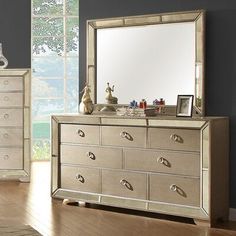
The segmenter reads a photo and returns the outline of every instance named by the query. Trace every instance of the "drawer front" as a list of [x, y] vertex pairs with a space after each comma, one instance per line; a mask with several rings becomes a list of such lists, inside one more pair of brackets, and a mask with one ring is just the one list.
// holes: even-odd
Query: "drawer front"
[[102, 144], [105, 145], [125, 146], [128, 147], [145, 147], [146, 145], [146, 128], [138, 127], [126, 127], [116, 126], [118, 127], [103, 126], [102, 129]]
[[0, 93], [0, 107], [22, 107], [23, 105], [23, 94], [21, 93]]
[[23, 89], [23, 79], [20, 77], [1, 77], [0, 80], [0, 91], [22, 91]]
[[0, 126], [23, 126], [23, 109], [0, 109]]
[[100, 135], [99, 126], [83, 125], [78, 125], [62, 124], [61, 127], [61, 142], [77, 143], [82, 144], [99, 144], [99, 137]]
[[23, 146], [23, 129], [17, 128], [12, 129], [8, 128], [10, 129], [0, 129], [0, 146]]
[[78, 191], [87, 192], [100, 193], [101, 191], [101, 181], [100, 174], [98, 169], [90, 168], [77, 167], [65, 166], [61, 165], [61, 188], [66, 189], [68, 189]]
[[21, 148], [10, 148], [12, 149], [6, 148], [0, 148], [0, 169], [23, 169], [23, 149]]
[[200, 130], [175, 129], [153, 128], [149, 128], [148, 131], [148, 135], [150, 148], [157, 148], [175, 150], [197, 151], [199, 152], [200, 150]]
[[151, 174], [150, 177], [150, 200], [153, 201], [157, 201], [176, 204], [199, 207], [200, 205], [200, 182], [198, 178], [193, 178], [181, 177], [166, 175]]
[[130, 149], [124, 149], [125, 165], [125, 169], [134, 170], [147, 171], [151, 171], [164, 173], [181, 174], [183, 175], [198, 176], [200, 175], [200, 154], [192, 153], [177, 152], [157, 151], [138, 150]]
[[105, 194], [124, 197], [142, 199], [146, 199], [147, 193], [147, 177], [145, 174], [139, 173], [131, 173], [123, 171], [102, 170], [102, 193]]
[[61, 162], [63, 163], [76, 164], [80, 164], [84, 165], [101, 167], [112, 168], [122, 168], [122, 149], [118, 148], [107, 148], [88, 146], [66, 145], [61, 145]]

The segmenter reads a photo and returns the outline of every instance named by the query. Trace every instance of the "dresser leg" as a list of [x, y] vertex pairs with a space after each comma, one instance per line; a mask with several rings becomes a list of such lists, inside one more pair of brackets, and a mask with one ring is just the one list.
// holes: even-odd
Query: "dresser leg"
[[68, 199], [64, 199], [63, 202], [64, 205], [70, 205], [84, 207], [86, 206], [86, 202], [81, 201], [77, 201]]
[[199, 226], [202, 226], [211, 227], [211, 222], [207, 220], [193, 219], [195, 224]]

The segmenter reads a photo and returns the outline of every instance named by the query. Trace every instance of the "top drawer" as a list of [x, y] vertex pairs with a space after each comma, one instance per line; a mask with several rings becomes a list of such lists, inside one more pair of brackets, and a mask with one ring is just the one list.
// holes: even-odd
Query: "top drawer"
[[20, 77], [0, 77], [0, 91], [22, 91], [23, 89], [23, 79]]
[[198, 130], [177, 129], [153, 128], [149, 128], [148, 131], [149, 144], [150, 148], [156, 148], [174, 150], [195, 151], [200, 151], [200, 131]]
[[99, 137], [100, 135], [99, 126], [85, 125], [76, 125], [66, 124], [62, 124], [61, 127], [61, 142], [75, 143], [84, 144], [99, 144]]
[[132, 147], [143, 147], [143, 149], [146, 145], [146, 128], [140, 127], [110, 126], [102, 126], [101, 137], [101, 139], [102, 145], [106, 145]]

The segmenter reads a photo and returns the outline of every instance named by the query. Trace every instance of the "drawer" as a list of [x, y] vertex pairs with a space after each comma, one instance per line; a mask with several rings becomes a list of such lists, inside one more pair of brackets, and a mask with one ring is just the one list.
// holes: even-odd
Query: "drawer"
[[99, 144], [99, 137], [100, 135], [99, 126], [83, 125], [76, 125], [66, 124], [62, 124], [61, 127], [61, 142], [77, 143], [82, 144]]
[[21, 93], [0, 93], [0, 107], [22, 107], [23, 105], [23, 94]]
[[0, 129], [0, 146], [23, 146], [23, 129], [21, 128], [11, 128], [3, 129], [4, 128]]
[[0, 77], [0, 89], [1, 93], [3, 91], [22, 91], [23, 89], [23, 79], [20, 77]]
[[138, 127], [126, 127], [118, 126], [114, 127], [108, 126], [102, 126], [102, 144], [105, 145], [123, 146], [130, 147], [145, 147], [146, 145], [146, 128]]
[[174, 150], [196, 151], [200, 152], [200, 130], [175, 129], [155, 128], [149, 128], [148, 130], [148, 134], [149, 144], [150, 148], [156, 148]]
[[23, 109], [0, 109], [0, 126], [23, 126]]
[[123, 171], [102, 170], [102, 194], [124, 197], [142, 199], [146, 199], [147, 193], [147, 178], [146, 174], [140, 173], [132, 173], [124, 171]]
[[200, 183], [199, 178], [191, 178], [174, 176], [157, 174], [151, 174], [150, 177], [150, 200], [153, 201], [157, 201], [176, 204], [199, 207], [200, 205]]
[[112, 168], [122, 168], [122, 149], [118, 148], [108, 148], [89, 146], [67, 145], [61, 145], [61, 162], [63, 163], [76, 164], [80, 164], [84, 165], [101, 167]]
[[194, 176], [200, 176], [200, 154], [196, 153], [177, 152], [157, 151], [138, 150], [130, 149], [124, 149], [125, 169], [133, 170], [148, 171], [177, 174], [187, 175]]
[[77, 167], [67, 166], [63, 166], [62, 164], [61, 169], [61, 188], [66, 189], [78, 191], [87, 192], [100, 193], [101, 187], [101, 181], [100, 174], [98, 169], [90, 168]]
[[23, 149], [21, 148], [0, 148], [0, 169], [23, 169]]

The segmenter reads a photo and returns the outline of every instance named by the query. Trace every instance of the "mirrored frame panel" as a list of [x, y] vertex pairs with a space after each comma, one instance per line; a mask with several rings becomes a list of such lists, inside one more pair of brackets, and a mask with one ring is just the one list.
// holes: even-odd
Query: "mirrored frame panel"
[[[171, 26], [184, 23], [188, 23], [194, 26], [193, 43], [194, 43], [192, 57], [194, 57], [192, 61], [193, 74], [189, 80], [192, 80], [192, 89], [194, 97], [194, 102], [193, 102], [195, 113], [204, 117], [205, 111], [204, 80], [204, 71], [205, 63], [204, 54], [205, 16], [205, 10], [197, 10], [197, 11], [157, 14], [137, 16], [122, 17], [91, 20], [87, 21], [87, 82], [91, 88], [91, 98], [95, 104], [100, 105], [102, 102], [98, 89], [101, 90], [101, 86], [104, 86], [104, 98], [105, 96], [105, 89], [106, 83], [99, 81], [104, 76], [99, 71], [101, 63], [99, 58], [102, 58], [101, 52], [99, 52], [100, 48], [98, 39], [100, 32], [117, 29], [122, 29], [119, 31], [124, 32], [123, 29], [136, 29], [140, 27], [147, 26], [155, 27], [158, 26]], [[120, 80], [114, 81], [112, 80], [104, 82], [110, 82], [116, 86], [120, 83]], [[134, 97], [132, 94], [132, 88], [128, 88], [130, 95], [130, 102]], [[147, 86], [155, 87], [145, 78]], [[160, 97], [165, 97], [165, 89], [162, 89], [162, 94]], [[177, 105], [172, 103], [167, 105], [173, 108]], [[135, 80], [136, 76], [134, 76], [132, 82], [134, 84], [138, 83]], [[174, 94], [183, 94], [183, 92], [178, 90]], [[155, 98], [159, 98], [159, 94], [157, 93]], [[168, 86], [172, 83], [169, 81]], [[159, 84], [163, 82], [159, 80]], [[140, 92], [140, 96], [142, 96], [142, 92]], [[125, 102], [121, 102], [123, 106]], [[119, 94], [118, 97], [118, 104], [119, 100]], [[162, 76], [163, 80], [165, 76]], [[177, 101], [177, 95], [176, 97], [176, 103]]]

